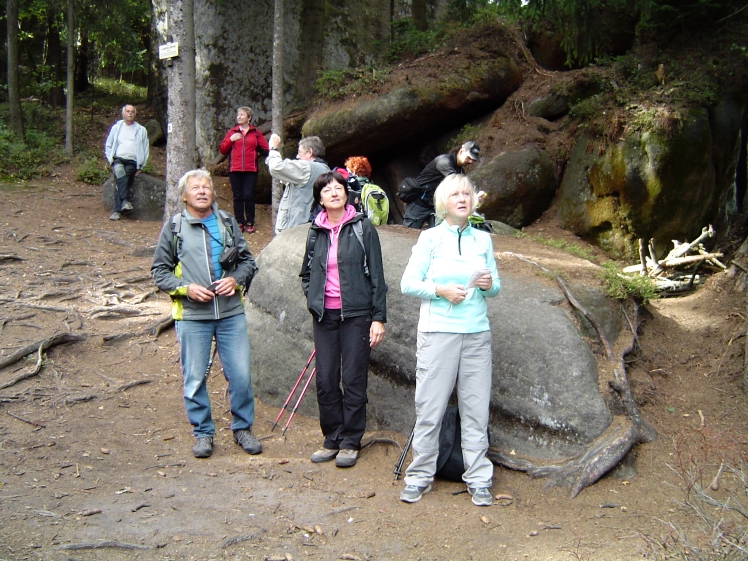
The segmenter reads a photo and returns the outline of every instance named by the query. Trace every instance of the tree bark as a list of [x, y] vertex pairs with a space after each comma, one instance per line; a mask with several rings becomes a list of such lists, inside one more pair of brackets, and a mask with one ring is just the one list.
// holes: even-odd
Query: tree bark
[[20, 140], [24, 141], [24, 130], [22, 112], [20, 97], [20, 89], [18, 73], [18, 20], [19, 4], [18, 0], [7, 0], [7, 55], [8, 89], [10, 117], [10, 125], [12, 133]]
[[168, 21], [170, 40], [179, 42], [179, 56], [168, 61], [172, 64], [167, 68], [168, 92], [168, 107], [166, 175], [166, 196], [164, 217], [166, 221], [183, 207], [177, 191], [179, 180], [186, 172], [196, 168], [198, 163], [196, 146], [195, 55], [193, 0], [174, 0], [169, 3]]
[[[274, 19], [273, 54], [272, 83], [272, 122], [271, 126], [272, 132], [283, 138], [283, 100], [284, 96], [283, 63], [284, 9], [283, 0], [275, 0]], [[283, 191], [283, 184], [278, 180], [273, 178], [272, 189], [271, 222], [274, 232], [279, 204]]]
[[67, 77], [66, 112], [66, 130], [65, 151], [71, 157], [73, 153], [73, 118], [74, 84], [74, 38], [75, 32], [74, 9], [74, 4], [73, 0], [67, 0]]

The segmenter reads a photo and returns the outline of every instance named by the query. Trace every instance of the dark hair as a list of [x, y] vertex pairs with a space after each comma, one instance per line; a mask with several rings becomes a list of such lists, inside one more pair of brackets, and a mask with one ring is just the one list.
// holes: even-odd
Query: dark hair
[[347, 181], [343, 178], [341, 174], [335, 171], [334, 171], [324, 173], [317, 177], [313, 186], [313, 197], [316, 204], [320, 205], [321, 195], [321, 191], [333, 181], [337, 182], [345, 188], [347, 193], [348, 188]]

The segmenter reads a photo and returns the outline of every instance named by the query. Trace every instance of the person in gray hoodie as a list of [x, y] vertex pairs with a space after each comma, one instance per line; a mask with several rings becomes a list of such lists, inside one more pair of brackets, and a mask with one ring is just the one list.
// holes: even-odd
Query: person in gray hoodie
[[128, 192], [134, 180], [141, 172], [149, 157], [149, 141], [146, 129], [135, 121], [136, 111], [134, 105], [128, 104], [122, 108], [122, 120], [117, 121], [110, 131], [105, 144], [105, 156], [113, 171], [116, 183], [111, 220], [119, 220], [123, 211], [133, 210], [133, 206], [128, 200]]
[[254, 402], [250, 373], [250, 351], [242, 296], [248, 289], [257, 267], [234, 217], [218, 208], [215, 202], [212, 179], [206, 170], [191, 170], [181, 178], [178, 185], [179, 195], [185, 203], [185, 209], [164, 224], [155, 250], [151, 273], [156, 285], [172, 297], [172, 310], [179, 347], [184, 386], [183, 393], [185, 408], [196, 439], [192, 454], [199, 459], [212, 455], [215, 430], [205, 378], [212, 362], [211, 349], [214, 337], [228, 387], [234, 439], [248, 454], [259, 454], [263, 448], [253, 434]]

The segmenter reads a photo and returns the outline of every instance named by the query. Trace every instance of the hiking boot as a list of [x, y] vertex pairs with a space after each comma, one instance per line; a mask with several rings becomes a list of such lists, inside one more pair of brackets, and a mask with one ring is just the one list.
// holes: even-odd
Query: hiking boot
[[492, 506], [493, 498], [489, 488], [484, 487], [478, 488], [471, 488], [469, 485], [467, 489], [472, 498], [472, 503], [477, 506]]
[[234, 431], [234, 439], [237, 444], [241, 446], [246, 453], [254, 455], [262, 452], [262, 444], [254, 437], [251, 428], [246, 429], [242, 429]]
[[132, 205], [129, 201], [125, 200], [126, 201], [123, 201], [121, 208], [121, 212], [124, 211], [134, 210]]
[[310, 458], [311, 462], [316, 463], [322, 463], [330, 461], [336, 458], [339, 452], [339, 449], [332, 449], [322, 448], [312, 454]]
[[196, 441], [193, 447], [192, 451], [195, 458], [207, 458], [211, 456], [213, 451], [213, 437], [209, 436], [199, 436], [201, 437], [196, 437]]
[[239, 224], [239, 228], [241, 233], [245, 232], [245, 225], [243, 224]]
[[342, 468], [353, 467], [357, 462], [359, 454], [358, 450], [345, 449], [341, 449], [337, 455], [335, 462], [336, 467]]
[[421, 499], [424, 494], [428, 493], [431, 489], [431, 484], [424, 486], [406, 485], [401, 492], [399, 497], [401, 501], [409, 503], [413, 503], [417, 502]]
[[121, 219], [121, 214], [122, 213], [114, 211], [110, 216], [109, 219], [112, 220], [116, 221]]
[[244, 231], [247, 233], [252, 234], [256, 231], [253, 225], [249, 224], [247, 224], [246, 226], [245, 224]]

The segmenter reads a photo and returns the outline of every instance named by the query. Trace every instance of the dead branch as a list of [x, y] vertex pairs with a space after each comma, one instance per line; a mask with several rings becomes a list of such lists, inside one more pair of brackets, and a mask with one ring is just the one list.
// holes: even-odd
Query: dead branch
[[707, 239], [712, 237], [716, 234], [711, 224], [707, 227], [704, 227], [700, 236], [695, 240], [689, 243], [679, 244], [674, 240], [675, 248], [666, 256], [665, 261], [683, 256], [703, 242]]
[[7, 414], [12, 417], [18, 420], [31, 425], [34, 426], [42, 428], [47, 428], [44, 424], [34, 421], [27, 420], [8, 411], [6, 411]]
[[149, 379], [144, 379], [142, 380], [138, 380], [126, 383], [118, 387], [115, 391], [122, 392], [137, 386], [148, 384], [153, 381]]
[[136, 550], [148, 550], [152, 547], [110, 540], [101, 540], [103, 541], [91, 542], [74, 543], [62, 545], [61, 544], [60, 549], [65, 550], [74, 550], [97, 549], [112, 548]]
[[127, 305], [122, 305], [118, 306], [102, 306], [93, 308], [86, 313], [93, 319], [97, 319], [118, 318], [122, 316], [136, 316], [141, 315], [141, 311], [135, 308], [133, 308]]
[[17, 255], [13, 254], [0, 254], [0, 261], [24, 261], [25, 259]]
[[77, 260], [73, 260], [71, 261], [66, 261], [61, 264], [61, 268], [64, 268], [70, 266], [87, 266], [94, 267], [95, 263], [88, 261]]
[[85, 334], [76, 335], [68, 333], [61, 333], [51, 337], [35, 342], [20, 349], [0, 360], [0, 370], [20, 360], [38, 349], [42, 352], [52, 347], [66, 343], [82, 341], [86, 339], [87, 335]]

